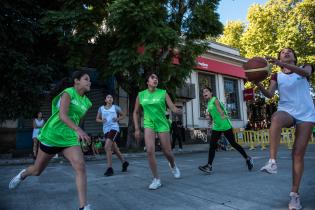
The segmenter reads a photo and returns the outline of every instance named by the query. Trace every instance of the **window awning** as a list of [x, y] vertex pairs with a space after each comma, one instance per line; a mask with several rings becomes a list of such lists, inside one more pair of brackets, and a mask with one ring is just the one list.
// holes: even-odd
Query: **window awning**
[[234, 65], [210, 59], [199, 56], [196, 60], [197, 64], [198, 65], [194, 68], [196, 69], [210, 72], [222, 74], [239, 78], [244, 79], [246, 79], [244, 70], [241, 67]]

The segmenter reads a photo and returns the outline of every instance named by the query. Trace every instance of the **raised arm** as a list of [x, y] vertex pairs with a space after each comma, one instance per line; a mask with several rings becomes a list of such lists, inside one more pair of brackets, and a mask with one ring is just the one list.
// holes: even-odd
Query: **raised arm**
[[303, 67], [299, 67], [295, 65], [289, 64], [282, 62], [275, 58], [268, 56], [266, 56], [266, 58], [269, 62], [282, 68], [288, 69], [297, 74], [304, 77], [308, 77], [311, 76], [312, 72], [312, 67], [310, 65], [306, 65]]

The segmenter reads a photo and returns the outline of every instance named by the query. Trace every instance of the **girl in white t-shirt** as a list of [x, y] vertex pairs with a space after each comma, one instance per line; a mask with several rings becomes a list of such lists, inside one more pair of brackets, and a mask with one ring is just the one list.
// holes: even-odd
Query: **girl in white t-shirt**
[[42, 117], [42, 112], [38, 112], [36, 117], [37, 118], [33, 119], [33, 131], [32, 135], [33, 143], [33, 158], [36, 159], [38, 148], [38, 138], [37, 138], [39, 134], [40, 130], [43, 126], [45, 122], [43, 118]]
[[293, 182], [290, 194], [291, 199], [289, 205], [289, 209], [302, 209], [298, 192], [304, 168], [304, 156], [312, 131], [312, 129], [315, 124], [315, 110], [313, 101], [310, 92], [310, 85], [308, 80], [313, 71], [313, 67], [310, 65], [305, 65], [301, 67], [296, 66], [297, 58], [294, 51], [290, 48], [283, 48], [278, 55], [278, 59], [271, 57], [266, 57], [269, 61], [271, 63], [280, 67], [282, 71], [272, 75], [268, 91], [259, 83], [256, 84], [264, 95], [269, 98], [273, 97], [276, 89], [278, 89], [280, 99], [278, 103], [278, 110], [272, 115], [271, 126], [269, 131], [270, 141], [270, 158], [266, 165], [260, 169], [262, 171], [272, 173], [277, 173], [277, 166], [276, 162], [277, 150], [280, 139], [282, 128], [287, 127], [295, 126], [295, 139], [292, 153], [293, 167]]
[[96, 118], [96, 122], [103, 123], [103, 130], [105, 137], [105, 148], [107, 159], [108, 167], [105, 173], [103, 174], [106, 176], [111, 176], [115, 173], [112, 167], [112, 151], [115, 152], [115, 153], [120, 160], [122, 164], [122, 172], [126, 172], [129, 164], [124, 158], [119, 149], [116, 143], [116, 142], [119, 138], [119, 123], [118, 125], [119, 120], [121, 120], [125, 118], [125, 114], [121, 109], [119, 106], [113, 104], [113, 99], [112, 95], [108, 94], [107, 94], [105, 98], [105, 105], [101, 106], [98, 111]]

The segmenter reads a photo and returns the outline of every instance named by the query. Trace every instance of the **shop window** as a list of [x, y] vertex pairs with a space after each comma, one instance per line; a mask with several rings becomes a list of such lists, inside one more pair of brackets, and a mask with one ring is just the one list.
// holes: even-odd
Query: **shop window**
[[237, 80], [224, 78], [224, 92], [226, 101], [225, 106], [230, 118], [235, 119], [240, 119], [240, 111], [239, 104], [238, 89]]
[[205, 118], [205, 115], [207, 107], [207, 103], [203, 98], [203, 96], [202, 91], [204, 87], [210, 87], [212, 90], [214, 95], [216, 95], [215, 83], [215, 79], [214, 75], [206, 74], [199, 73], [198, 76], [199, 95], [200, 103], [200, 117]]

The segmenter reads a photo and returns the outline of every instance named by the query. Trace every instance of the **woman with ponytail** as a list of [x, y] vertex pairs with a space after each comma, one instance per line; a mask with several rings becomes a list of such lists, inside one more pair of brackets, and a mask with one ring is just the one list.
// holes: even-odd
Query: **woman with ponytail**
[[[89, 141], [90, 137], [79, 127], [79, 123], [87, 111], [92, 105], [91, 101], [85, 96], [86, 92], [90, 91], [91, 82], [88, 73], [83, 71], [77, 71], [73, 73], [72, 80], [72, 87], [65, 88], [68, 84], [65, 79], [56, 86], [55, 91], [52, 91], [53, 94], [60, 93], [52, 99], [52, 114], [42, 129], [38, 139], [40, 143], [35, 163], [27, 168], [19, 172], [9, 183], [9, 189], [14, 189], [18, 187], [21, 182], [29, 176], [39, 176], [47, 166], [51, 158], [56, 154], [60, 152], [69, 160], [75, 172], [77, 189], [79, 198], [79, 210], [91, 210], [90, 205], [87, 205], [86, 196], [87, 198], [87, 184], [84, 158], [80, 146], [80, 140], [85, 141]], [[57, 90], [63, 90], [60, 92]]]

